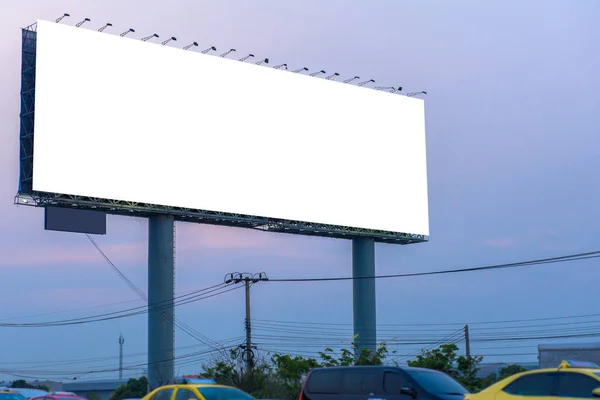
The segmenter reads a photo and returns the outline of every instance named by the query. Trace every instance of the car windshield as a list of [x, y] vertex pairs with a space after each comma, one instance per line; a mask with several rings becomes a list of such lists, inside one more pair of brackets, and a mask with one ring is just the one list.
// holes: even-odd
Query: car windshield
[[451, 377], [443, 373], [435, 371], [409, 371], [410, 375], [426, 390], [431, 393], [439, 395], [444, 394], [467, 394], [470, 392]]
[[213, 386], [209, 387], [201, 386], [197, 388], [201, 395], [207, 400], [254, 400], [254, 398], [248, 394], [238, 389], [229, 387], [217, 387]]
[[0, 400], [25, 400], [28, 399], [24, 396], [18, 393], [0, 393]]

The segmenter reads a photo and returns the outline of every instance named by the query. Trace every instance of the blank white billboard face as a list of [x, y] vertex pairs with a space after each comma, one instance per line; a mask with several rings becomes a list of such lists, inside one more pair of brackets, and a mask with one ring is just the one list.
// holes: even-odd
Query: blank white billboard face
[[424, 108], [422, 100], [223, 58], [45, 21], [38, 21], [33, 190], [38, 191], [241, 214], [282, 219], [415, 234], [429, 235]]

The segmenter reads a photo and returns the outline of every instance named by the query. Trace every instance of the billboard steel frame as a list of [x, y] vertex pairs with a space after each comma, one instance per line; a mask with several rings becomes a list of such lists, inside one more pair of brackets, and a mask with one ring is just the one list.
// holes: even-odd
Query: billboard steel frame
[[22, 29], [23, 38], [21, 96], [20, 173], [19, 190], [14, 204], [42, 207], [52, 206], [63, 207], [73, 207], [103, 211], [109, 214], [143, 217], [159, 214], [172, 215], [177, 221], [248, 228], [274, 232], [345, 239], [360, 238], [371, 238], [377, 242], [400, 244], [410, 244], [428, 241], [428, 236], [424, 235], [348, 227], [335, 225], [252, 216], [225, 212], [192, 209], [180, 207], [166, 206], [127, 201], [33, 191], [33, 155], [35, 100], [35, 87], [37, 23]]

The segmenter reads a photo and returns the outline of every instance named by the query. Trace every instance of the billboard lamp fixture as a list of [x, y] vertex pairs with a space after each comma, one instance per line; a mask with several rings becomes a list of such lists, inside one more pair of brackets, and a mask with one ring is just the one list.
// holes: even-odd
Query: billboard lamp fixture
[[86, 22], [92, 21], [88, 18], [85, 18], [85, 19], [81, 21], [76, 24], [76, 27], [80, 27]]
[[285, 64], [280, 64], [272, 68], [276, 69], [279, 69], [283, 67], [284, 68], [287, 70], [287, 64], [283, 63]]
[[70, 14], [66, 13], [63, 14], [63, 15], [55, 20], [56, 23], [60, 23], [65, 17], [70, 17]]
[[358, 86], [362, 86], [361, 87], [369, 83], [375, 83], [375, 80], [371, 79], [367, 81], [365, 81], [358, 83]]
[[164, 46], [165, 45], [171, 41], [177, 41], [176, 37], [172, 37], [168, 39], [163, 41], [163, 42], [160, 44]]
[[336, 72], [336, 73], [330, 75], [325, 78], [326, 80], [330, 80], [340, 75], [339, 74], [339, 73]]
[[254, 64], [259, 65], [260, 65], [264, 63], [264, 64], [268, 64], [269, 63], [269, 59], [268, 58], [264, 58], [266, 59], [259, 61]]
[[129, 34], [130, 33], [135, 33], [135, 30], [131, 28], [130, 29], [126, 31], [121, 33], [120, 36], [123, 37]]
[[183, 47], [183, 50], [187, 50], [193, 46], [197, 47], [199, 44], [196, 42], [194, 42], [190, 44]]
[[321, 71], [315, 72], [310, 74], [310, 76], [314, 76], [313, 77], [318, 75], [320, 74], [324, 74], [327, 72], [323, 70], [319, 70]]
[[201, 51], [202, 54], [206, 54], [210, 52], [211, 51], [217, 51], [217, 48], [214, 46], [212, 46], [208, 48]]
[[227, 56], [228, 55], [233, 52], [236, 52], [236, 49], [232, 48], [231, 49], [227, 51], [224, 53], [220, 54], [220, 58], [221, 56], [222, 58]]
[[342, 82], [347, 83], [349, 83], [355, 80], [360, 79], [360, 77], [358, 76], [354, 76], [353, 78], [347, 79]]
[[427, 95], [427, 92], [423, 91], [419, 91], [421, 92], [415, 92], [409, 93], [405, 96], [409, 97], [413, 97], [418, 95], [423, 94]]
[[395, 87], [383, 87], [377, 86], [373, 88], [376, 90], [388, 91], [392, 93], [393, 93], [397, 91], [402, 91], [402, 87], [401, 86]]
[[103, 32], [107, 27], [111, 27], [114, 26], [110, 23], [106, 23], [104, 26], [98, 29], [98, 32]]
[[147, 36], [141, 39], [143, 41], [147, 41], [153, 38], [159, 38], [159, 35], [157, 34], [153, 34], [148, 36]]
[[309, 71], [309, 69], [305, 67], [303, 68], [302, 68], [292, 71], [294, 73], [299, 73], [305, 71]]
[[239, 61], [244, 62], [246, 59], [255, 57], [254, 54], [248, 54], [248, 55], [239, 59]]

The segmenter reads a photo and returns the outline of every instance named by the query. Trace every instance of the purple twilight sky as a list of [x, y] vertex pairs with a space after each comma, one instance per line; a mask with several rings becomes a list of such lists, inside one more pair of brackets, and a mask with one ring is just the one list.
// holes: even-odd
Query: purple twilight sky
[[[600, 35], [600, 3], [594, 0], [416, 1], [330, 1], [223, 0], [219, 1], [161, 0], [0, 0], [0, 216], [0, 319], [2, 323], [55, 320], [110, 312], [143, 305], [83, 235], [43, 231], [43, 210], [12, 205], [17, 190], [20, 68], [20, 28], [41, 19], [53, 20], [67, 11], [72, 16], [62, 22], [73, 25], [87, 16], [92, 20], [82, 28], [95, 29], [111, 21], [110, 34], [134, 28], [138, 37], [154, 33], [177, 37], [179, 46], [195, 41], [224, 51], [234, 46], [239, 56], [251, 52], [279, 64], [338, 72], [343, 76], [371, 77], [384, 86], [403, 86], [408, 91], [426, 90], [431, 236], [429, 243], [402, 247], [377, 245], [377, 273], [386, 274], [466, 267], [556, 256], [599, 249], [600, 215], [600, 57], [596, 48]], [[552, 321], [526, 323], [539, 327], [517, 329], [514, 323], [475, 324], [482, 321], [522, 320], [597, 313], [597, 260], [591, 260], [518, 269], [377, 281], [380, 339], [390, 340], [401, 361], [424, 346], [401, 344], [407, 341], [431, 341], [471, 323], [473, 353], [483, 355], [486, 361], [535, 361], [536, 345], [554, 340], [506, 341], [490, 340], [517, 336], [527, 330], [540, 337], [600, 330], [600, 316], [583, 319], [584, 324], [552, 326]], [[271, 277], [348, 276], [351, 272], [350, 242], [281, 235], [244, 230], [179, 224], [177, 228], [177, 292], [195, 290], [221, 282], [225, 273], [239, 271], [266, 272]], [[42, 378], [117, 377], [118, 333], [125, 335], [125, 366], [144, 363], [146, 348], [146, 315], [97, 323], [53, 328], [0, 328], [0, 372]], [[348, 282], [262, 283], [253, 287], [253, 318], [264, 320], [254, 328], [257, 345], [263, 349], [309, 355], [327, 346], [338, 347], [351, 337], [352, 309], [352, 283]], [[135, 284], [146, 290], [147, 223], [139, 218], [109, 217], [108, 235], [95, 239], [110, 258]], [[176, 317], [215, 341], [243, 337], [244, 299], [241, 290], [179, 307]], [[196, 340], [177, 330], [178, 355], [207, 349]], [[178, 362], [177, 373], [199, 372], [201, 358]], [[125, 375], [133, 376], [142, 372], [133, 366]], [[272, 321], [300, 321], [297, 327]], [[397, 160], [399, 175], [407, 167]], [[85, 374], [96, 370], [113, 370], [102, 374]]]

